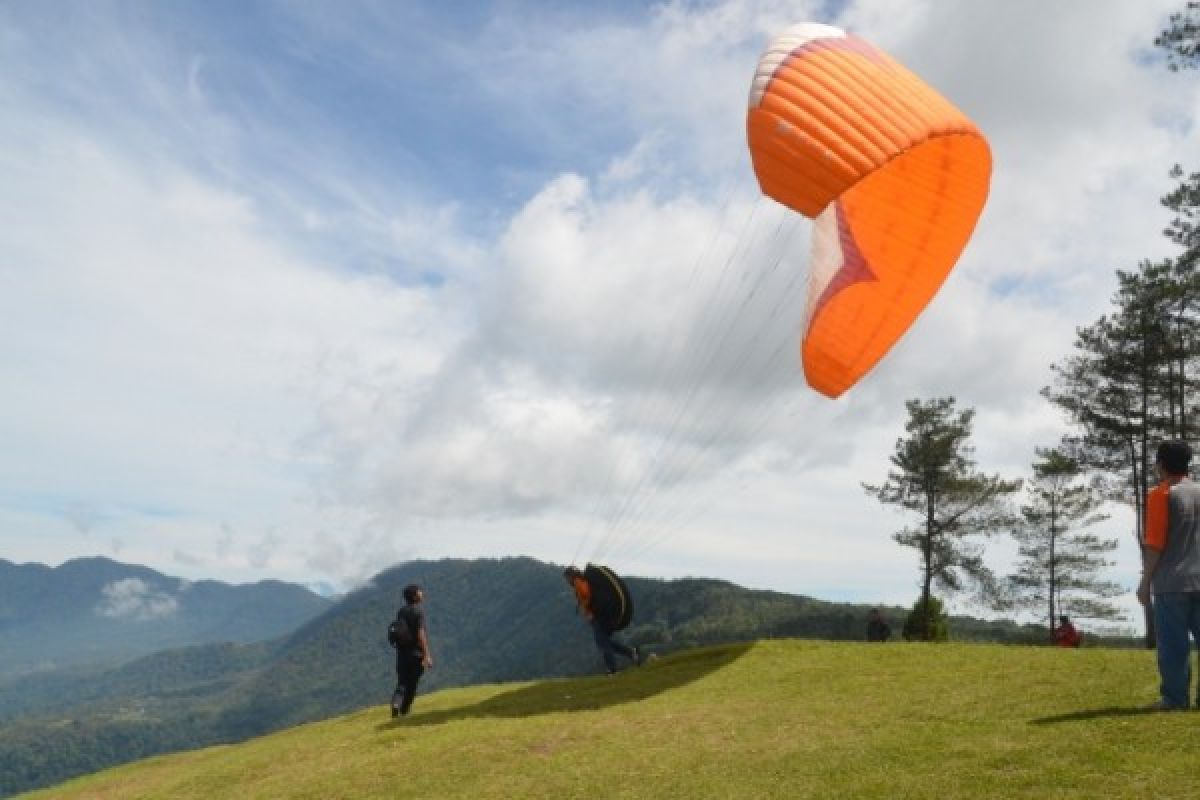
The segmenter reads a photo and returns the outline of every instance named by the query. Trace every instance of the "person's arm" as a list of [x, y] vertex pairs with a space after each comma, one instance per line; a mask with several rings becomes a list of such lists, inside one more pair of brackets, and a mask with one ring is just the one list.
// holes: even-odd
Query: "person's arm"
[[433, 666], [433, 661], [424, 625], [422, 624], [418, 630], [417, 640], [421, 650], [422, 656], [422, 664], [425, 668], [429, 668]]
[[585, 580], [581, 579], [576, 579], [573, 583], [573, 587], [577, 600], [577, 606], [579, 611], [589, 622], [594, 618], [590, 606], [590, 588]]
[[1161, 557], [1161, 552], [1147, 545], [1143, 550], [1143, 570], [1141, 580], [1137, 592], [1138, 601], [1143, 605], [1150, 604], [1152, 578]]
[[1160, 560], [1162, 552], [1166, 545], [1167, 535], [1168, 491], [1166, 486], [1161, 484], [1147, 494], [1143, 555], [1143, 565], [1142, 576], [1137, 591], [1138, 601], [1143, 605], [1150, 604], [1152, 578]]

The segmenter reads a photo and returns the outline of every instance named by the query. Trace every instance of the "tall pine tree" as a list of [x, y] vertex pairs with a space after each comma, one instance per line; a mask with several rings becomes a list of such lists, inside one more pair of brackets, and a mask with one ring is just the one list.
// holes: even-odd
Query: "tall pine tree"
[[1182, 11], [1169, 16], [1168, 25], [1155, 40], [1155, 45], [1167, 51], [1168, 66], [1171, 71], [1200, 67], [1200, 2], [1189, 0]]
[[970, 440], [974, 411], [970, 409], [957, 410], [953, 396], [923, 401], [914, 399], [907, 402], [906, 436], [897, 440], [886, 482], [880, 485], [863, 484], [863, 489], [884, 504], [896, 506], [914, 516], [918, 523], [893, 535], [898, 544], [915, 549], [919, 553], [921, 593], [905, 629], [909, 637], [927, 641], [937, 638], [938, 621], [934, 610], [939, 607], [932, 595], [933, 587], [959, 592], [969, 584], [988, 600], [999, 590], [995, 576], [983, 562], [983, 547], [969, 539], [1009, 528], [1014, 518], [1005, 499], [1020, 488], [1021, 481], [1008, 481], [976, 471]]
[[1062, 614], [1087, 619], [1112, 620], [1121, 619], [1120, 610], [1108, 600], [1125, 592], [1121, 585], [1100, 579], [1098, 572], [1111, 564], [1104, 556], [1117, 548], [1117, 540], [1102, 538], [1087, 532], [1088, 528], [1108, 518], [1100, 511], [1105, 501], [1101, 494], [1083, 481], [1084, 475], [1079, 464], [1060, 450], [1038, 450], [1039, 460], [1033, 464], [1034, 479], [1027, 488], [1028, 500], [1020, 509], [1021, 517], [1012, 534], [1019, 546], [1016, 572], [1009, 576], [1010, 600], [1017, 608], [1043, 613], [1049, 641], [1053, 641], [1056, 618]]
[[[1117, 271], [1119, 287], [1113, 299], [1114, 309], [1095, 323], [1077, 330], [1074, 354], [1053, 366], [1054, 381], [1042, 394], [1065, 411], [1077, 430], [1065, 440], [1070, 456], [1106, 480], [1109, 496], [1135, 508], [1135, 535], [1140, 552], [1144, 537], [1144, 500], [1152, 478], [1151, 452], [1158, 441], [1176, 437], [1195, 442], [1200, 434], [1200, 268], [1200, 172], [1188, 174], [1177, 164], [1170, 175], [1180, 183], [1160, 201], [1174, 216], [1163, 233], [1182, 250], [1176, 258], [1160, 262], [1143, 262], [1135, 272]], [[1165, 51], [1171, 71], [1200, 68], [1200, 2], [1191, 1], [1170, 17], [1168, 25], [1154, 42]], [[1154, 644], [1152, 618], [1146, 609], [1147, 645]]]

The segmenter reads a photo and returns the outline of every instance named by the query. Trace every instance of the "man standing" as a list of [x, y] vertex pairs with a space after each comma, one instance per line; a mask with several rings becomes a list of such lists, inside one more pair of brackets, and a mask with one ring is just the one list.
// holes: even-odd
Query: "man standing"
[[878, 608], [873, 608], [868, 612], [866, 634], [867, 641], [872, 642], [886, 642], [889, 640], [891, 633], [890, 625], [884, 620]]
[[1151, 707], [1161, 710], [1183, 710], [1189, 706], [1190, 658], [1189, 634], [1200, 643], [1200, 487], [1187, 477], [1192, 451], [1186, 442], [1175, 440], [1161, 443], [1156, 454], [1156, 468], [1161, 482], [1147, 494], [1142, 578], [1137, 593], [1138, 599], [1144, 606], [1153, 600], [1153, 615], [1157, 641], [1157, 659], [1161, 682], [1161, 698]]
[[405, 606], [398, 611], [392, 639], [396, 650], [397, 685], [392, 697], [391, 706], [392, 718], [407, 714], [415, 697], [418, 683], [425, 670], [433, 666], [426, 630], [424, 613], [421, 606], [425, 597], [422, 590], [417, 584], [410, 584], [403, 591]]

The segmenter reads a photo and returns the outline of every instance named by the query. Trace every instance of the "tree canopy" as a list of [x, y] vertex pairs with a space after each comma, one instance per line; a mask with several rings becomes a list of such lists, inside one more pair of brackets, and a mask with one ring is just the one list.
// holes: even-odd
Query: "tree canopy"
[[[996, 596], [998, 588], [994, 574], [983, 562], [983, 547], [970, 540], [973, 536], [990, 534], [1008, 527], [1014, 519], [1006, 498], [1020, 488], [1021, 483], [976, 471], [970, 440], [974, 410], [956, 408], [955, 397], [943, 397], [924, 401], [916, 399], [907, 402], [906, 436], [897, 440], [886, 482], [879, 485], [862, 484], [866, 492], [885, 504], [895, 506], [914, 517], [915, 523], [892, 536], [899, 544], [916, 549], [919, 555], [921, 594], [917, 609], [931, 610], [930, 598], [934, 587], [956, 592], [972, 586], [982, 599]], [[926, 627], [915, 626], [915, 637], [928, 639], [932, 632], [934, 619]]]
[[1027, 501], [1020, 507], [1020, 518], [1012, 533], [1019, 546], [1016, 570], [1009, 578], [1011, 593], [1008, 599], [1013, 607], [1043, 612], [1048, 636], [1052, 642], [1056, 619], [1062, 614], [1089, 619], [1115, 620], [1121, 618], [1119, 609], [1107, 600], [1125, 591], [1118, 584], [1099, 578], [1100, 570], [1112, 564], [1104, 556], [1117, 548], [1117, 542], [1088, 532], [1089, 528], [1109, 518], [1101, 510], [1105, 498], [1085, 482], [1082, 467], [1059, 449], [1038, 450], [1039, 460], [1033, 464], [1034, 479], [1027, 485]]

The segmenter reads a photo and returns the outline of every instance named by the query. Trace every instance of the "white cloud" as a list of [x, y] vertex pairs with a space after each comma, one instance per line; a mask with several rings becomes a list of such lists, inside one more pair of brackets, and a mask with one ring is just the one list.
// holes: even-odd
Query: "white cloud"
[[127, 578], [105, 585], [101, 591], [103, 598], [96, 608], [96, 612], [104, 616], [115, 618], [124, 618], [136, 621], [146, 621], [174, 615], [178, 610], [178, 601], [176, 597], [150, 586], [138, 578]]
[[[399, 558], [523, 553], [559, 561], [600, 551], [645, 574], [708, 574], [791, 591], [908, 603], [916, 567], [888, 535], [903, 524], [863, 494], [859, 482], [880, 479], [904, 421], [904, 399], [952, 394], [974, 409], [980, 468], [1016, 476], [1063, 431], [1061, 418], [1037, 395], [1075, 332], [1105, 310], [1115, 270], [1167, 252], [1159, 204], [1171, 163], [1200, 161], [1193, 136], [1200, 87], [1143, 57], [1172, 2], [851, 3], [835, 21], [889, 49], [972, 115], [989, 136], [996, 164], [989, 206], [961, 263], [927, 313], [870, 377], [835, 403], [806, 390], [795, 368], [809, 224], [757, 198], [743, 142], [746, 92], [753, 63], [772, 32], [821, 11], [823, 3], [665, 3], [639, 17], [576, 12], [480, 22], [491, 48], [485, 65], [463, 37], [440, 37], [428, 63], [450, 66], [441, 110], [458, 114], [463, 95], [482, 109], [471, 146], [447, 155], [433, 136], [398, 126], [385, 147], [376, 122], [403, 118], [390, 88], [414, 83], [412, 55], [382, 45], [428, 15], [377, 17], [379, 8], [298, 12], [289, 64], [321, 64], [335, 51], [363, 76], [360, 99], [297, 91], [285, 69], [248, 51], [166, 49], [150, 30], [129, 35], [118, 59], [98, 49], [121, 32], [97, 19], [97, 76], [86, 77], [86, 55], [68, 65], [53, 100], [41, 90], [34, 38], [10, 19], [0, 97], [14, 110], [0, 127], [0, 431], [10, 455], [0, 458], [0, 541], [32, 558], [60, 559], [88, 535], [120, 539], [126, 558], [199, 576], [358, 580]], [[336, 110], [353, 100], [376, 112], [342, 120]], [[453, 175], [437, 183], [423, 157]], [[1124, 542], [1120, 570], [1137, 559]]]

